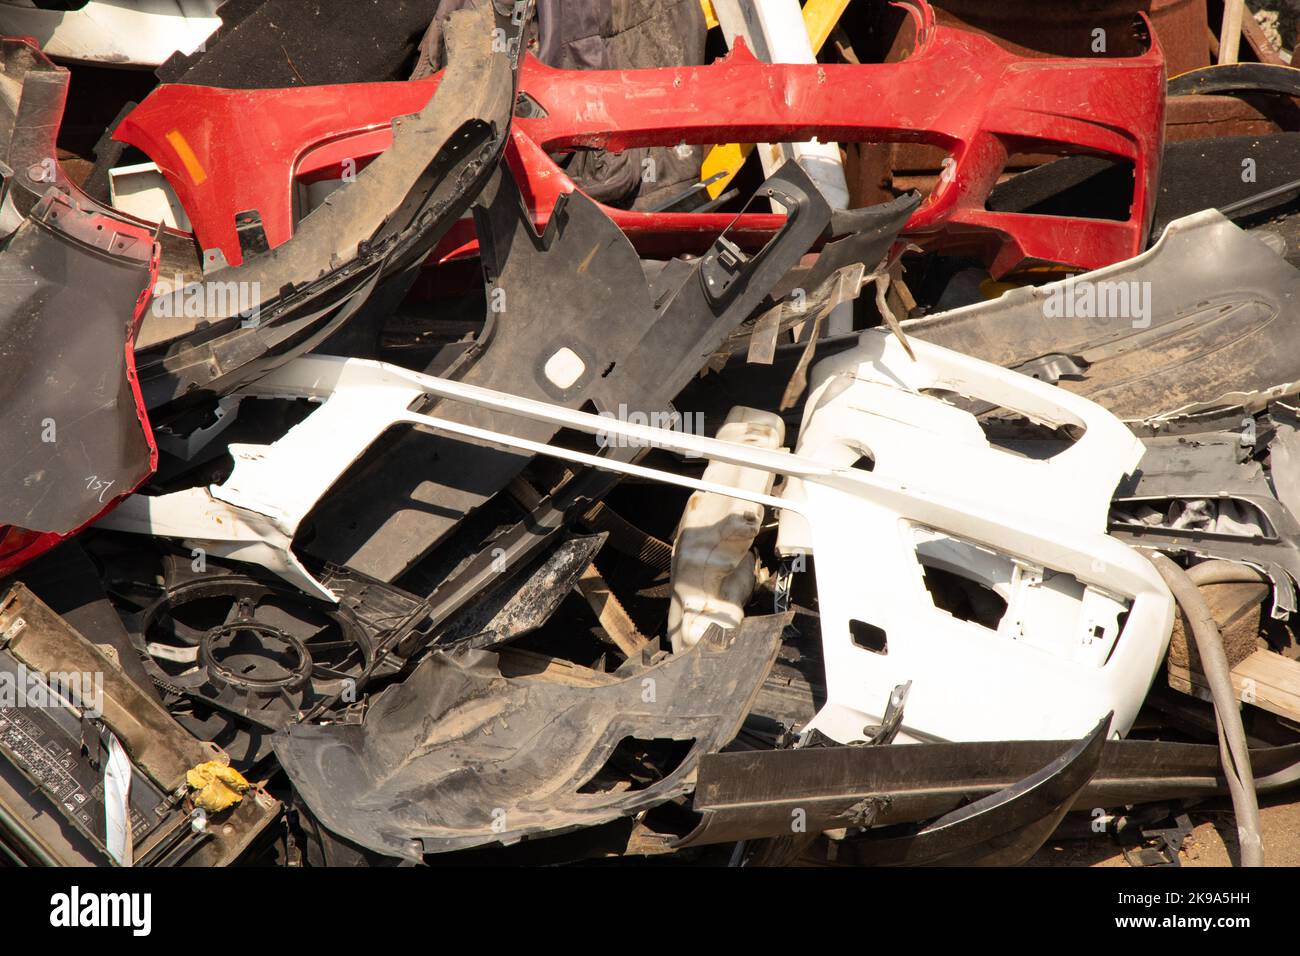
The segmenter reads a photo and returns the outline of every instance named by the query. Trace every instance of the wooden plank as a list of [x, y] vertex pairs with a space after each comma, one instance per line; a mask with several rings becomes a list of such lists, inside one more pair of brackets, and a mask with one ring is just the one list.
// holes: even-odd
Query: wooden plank
[[[1300, 662], [1262, 648], [1235, 666], [1231, 672], [1233, 686], [1240, 700], [1269, 712], [1293, 721], [1300, 721]], [[1169, 668], [1169, 684], [1179, 690], [1201, 697], [1208, 697], [1208, 684], [1203, 674], [1172, 664]]]
[[1287, 62], [1269, 40], [1261, 24], [1247, 11], [1242, 23], [1242, 36], [1261, 63], [1267, 64], [1289, 66]]

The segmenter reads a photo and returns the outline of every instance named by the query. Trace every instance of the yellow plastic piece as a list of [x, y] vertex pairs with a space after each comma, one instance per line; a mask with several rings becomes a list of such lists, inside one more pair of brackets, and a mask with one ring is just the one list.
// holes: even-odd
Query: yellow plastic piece
[[701, 181], [707, 181], [712, 176], [718, 173], [723, 173], [723, 177], [711, 183], [707, 188], [710, 198], [717, 198], [739, 171], [748, 156], [754, 149], [754, 144], [723, 144], [712, 147], [702, 162], [701, 173]]
[[814, 54], [824, 45], [849, 4], [850, 0], [807, 0], [803, 8], [803, 17]]
[[251, 784], [237, 771], [216, 761], [210, 761], [198, 765], [188, 771], [186, 779], [189, 787], [196, 791], [194, 798], [196, 806], [210, 813], [220, 812], [240, 802]]
[[[717, 198], [727, 187], [754, 148], [753, 144], [721, 144], [713, 147], [705, 157], [701, 171], [701, 180], [706, 181], [718, 172], [724, 175], [706, 188], [710, 198]], [[850, 0], [807, 0], [802, 9], [802, 15], [814, 55], [819, 52], [840, 19]], [[711, 26], [718, 24], [710, 0], [701, 0], [705, 10], [706, 21]]]
[[706, 24], [706, 29], [712, 29], [719, 26], [719, 22], [710, 0], [700, 0], [704, 15]]

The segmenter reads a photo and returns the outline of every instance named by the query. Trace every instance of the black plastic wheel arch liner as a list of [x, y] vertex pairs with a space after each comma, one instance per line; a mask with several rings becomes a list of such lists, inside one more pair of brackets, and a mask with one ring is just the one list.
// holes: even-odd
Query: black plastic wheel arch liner
[[[1231, 405], [1248, 396], [1300, 382], [1300, 353], [1292, 345], [1300, 336], [1300, 272], [1256, 237], [1238, 228], [1216, 211], [1206, 210], [1172, 223], [1152, 249], [1133, 259], [1048, 286], [1016, 288], [994, 300], [902, 323], [906, 334], [1046, 380], [1093, 400], [1126, 421], [1151, 421], [1209, 406]], [[1094, 307], [1082, 311], [1077, 305], [1092, 289]], [[1129, 301], [1128, 314], [1113, 305]], [[1144, 303], [1142, 316], [1132, 306], [1133, 302]]]
[[194, 398], [224, 394], [316, 347], [356, 314], [379, 282], [408, 275], [469, 206], [498, 164], [509, 135], [520, 61], [518, 44], [507, 42], [505, 52], [494, 52], [494, 36], [516, 37], [528, 20], [514, 24], [510, 13], [497, 14], [488, 0], [454, 14], [448, 26], [449, 65], [443, 80], [420, 113], [394, 119], [393, 144], [301, 221], [292, 239], [239, 265], [211, 270], [202, 279], [204, 288], [231, 284], [257, 292], [259, 300], [254, 321], [237, 304], [196, 320], [185, 312], [186, 289], [170, 292], [171, 303], [155, 301], [142, 335], [140, 374], [147, 407], [171, 411]]
[[[683, 847], [750, 839], [790, 837], [793, 809], [803, 810], [808, 834], [851, 826], [888, 826], [941, 819], [967, 805], [1010, 790], [1080, 743], [1067, 741], [1004, 741], [997, 742], [818, 747], [791, 750], [743, 751], [706, 755], [701, 762], [693, 808], [704, 816], [699, 826], [676, 845]], [[1217, 745], [1128, 739], [1103, 741], [1098, 765], [1080, 792], [1064, 802], [1066, 810], [1087, 810], [1149, 802], [1210, 797], [1228, 793]], [[1300, 778], [1300, 744], [1251, 749], [1251, 763], [1261, 793], [1293, 786]]]
[[[323, 825], [341, 837], [383, 854], [418, 861], [422, 855], [519, 840], [603, 823], [632, 814], [690, 791], [700, 757], [726, 745], [738, 730], [776, 655], [788, 614], [746, 619], [734, 632], [715, 629], [690, 650], [650, 666], [633, 665], [598, 686], [575, 686], [529, 676], [502, 677], [498, 654], [476, 650], [432, 653], [405, 681], [377, 695], [360, 725], [298, 725], [273, 738], [276, 755], [299, 795]], [[670, 774], [638, 790], [583, 793], [626, 736], [644, 740], [693, 741], [688, 753]]]
[[141, 484], [156, 468], [157, 452], [137, 384], [132, 343], [157, 267], [156, 245], [150, 232], [79, 206], [75, 199], [53, 186], [11, 236], [0, 240], [0, 449], [0, 525], [41, 533], [43, 537], [21, 551], [0, 556], [0, 573], [10, 570], [93, 521]]

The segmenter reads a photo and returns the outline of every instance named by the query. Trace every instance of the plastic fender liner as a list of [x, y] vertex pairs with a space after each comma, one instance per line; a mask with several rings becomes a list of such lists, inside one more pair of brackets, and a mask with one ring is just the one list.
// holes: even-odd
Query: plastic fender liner
[[[1154, 205], [1163, 138], [1164, 60], [1157, 44], [1133, 58], [1019, 58], [979, 34], [936, 24], [930, 6], [920, 0], [910, 7], [919, 26], [918, 48], [906, 61], [886, 64], [763, 64], [739, 44], [728, 58], [707, 66], [601, 71], [559, 71], [527, 57], [520, 88], [536, 106], [517, 118], [507, 160], [519, 178], [538, 228], [544, 227], [559, 195], [576, 187], [547, 154], [587, 148], [610, 149], [719, 142], [922, 142], [949, 150], [955, 163], [941, 185], [910, 221], [906, 234], [940, 250], [983, 256], [998, 276], [1029, 260], [1096, 268], [1134, 255], [1144, 247]], [[424, 102], [439, 77], [403, 84], [373, 84], [262, 91], [230, 91], [178, 86], [161, 86], [124, 119], [114, 136], [143, 150], [159, 165], [184, 204], [204, 249], [220, 249], [231, 263], [241, 261], [234, 216], [243, 209], [259, 209], [272, 248], [293, 235], [293, 179], [332, 175], [345, 158], [361, 163], [389, 148], [391, 117]], [[1040, 152], [1079, 152], [1133, 164], [1135, 189], [1128, 220], [1121, 222], [988, 211], [984, 204], [1010, 156], [1023, 147]], [[700, 253], [735, 217], [725, 213], [642, 212], [605, 209], [645, 256]], [[779, 226], [782, 216], [754, 212], [734, 225], [745, 246], [762, 245]], [[438, 254], [466, 253], [476, 248], [467, 223], [453, 228]], [[251, 152], [261, 162], [247, 170], [241, 159]], [[270, 129], [297, 131], [294, 136], [271, 136]], [[191, 167], [196, 157], [206, 176], [195, 176]]]
[[[546, 676], [538, 662], [511, 662], [507, 655], [475, 650], [432, 653], [404, 682], [377, 695], [360, 724], [296, 725], [273, 739], [276, 754], [298, 793], [325, 826], [342, 837], [383, 854], [418, 861], [422, 855], [559, 833], [628, 816], [690, 791], [700, 756], [725, 747], [739, 728], [776, 655], [788, 614], [746, 619], [736, 631], [716, 629], [689, 650], [649, 666], [633, 666], [627, 673], [607, 674], [587, 670], [578, 687]], [[689, 751], [669, 774], [640, 789], [604, 790], [590, 785], [622, 739], [690, 741]]]
[[[162, 283], [145, 313], [136, 346], [144, 402], [159, 423], [184, 403], [225, 393], [324, 341], [361, 309], [377, 286], [421, 261], [468, 206], [497, 165], [508, 138], [520, 61], [518, 35], [523, 26], [485, 1], [453, 15], [447, 30], [449, 63], [440, 84], [376, 84], [382, 90], [396, 85], [422, 94], [389, 110], [382, 119], [392, 145], [299, 224], [296, 236], [244, 262], [242, 255], [224, 255], [240, 248], [236, 218], [231, 219], [233, 250], [204, 244], [202, 263], [194, 260], [189, 235], [163, 229]], [[30, 40], [3, 39], [4, 73], [19, 80], [14, 100], [0, 96], [0, 116], [11, 120], [0, 129], [0, 156], [18, 171], [14, 204], [24, 213], [51, 183], [76, 196], [81, 204], [124, 223], [133, 221], [93, 202], [70, 183], [56, 161], [55, 139], [68, 90], [68, 71], [54, 66]], [[183, 124], [204, 114], [191, 105], [165, 117], [161, 137], [172, 144], [178, 168], [194, 181], [224, 180], [226, 187], [269, 167], [261, 160], [265, 145], [284, 138], [261, 127], [253, 143], [234, 137], [241, 150], [226, 165], [209, 163], [201, 154], [204, 138]], [[233, 210], [253, 249], [261, 247], [271, 205], [254, 203]], [[231, 121], [246, 129], [258, 111], [245, 108]]]

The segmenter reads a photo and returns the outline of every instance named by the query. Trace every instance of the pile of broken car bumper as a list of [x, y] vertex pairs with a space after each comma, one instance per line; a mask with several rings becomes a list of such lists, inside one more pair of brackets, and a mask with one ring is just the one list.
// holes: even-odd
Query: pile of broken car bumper
[[[463, 3], [438, 26], [446, 66], [412, 79], [260, 89], [161, 83], [104, 136], [144, 157], [179, 221], [99, 198], [58, 159], [70, 77], [31, 37], [0, 38], [0, 858], [33, 865], [172, 865], [627, 861], [902, 864], [1025, 862], [1075, 813], [1106, 821], [1096, 838], [1229, 794], [1237, 811], [1300, 780], [1300, 605], [1300, 257], [1284, 209], [1183, 209], [1157, 233], [1167, 79], [1160, 44], [1148, 31], [1134, 56], [1042, 59], [1011, 54], [988, 36], [943, 23], [919, 0], [903, 16], [916, 48], [901, 62], [765, 64], [740, 44], [708, 64], [585, 71], [542, 63], [530, 4]], [[928, 193], [838, 209], [800, 163], [746, 166], [730, 199], [689, 187], [665, 205], [598, 195], [570, 163], [583, 150], [640, 151], [648, 170], [677, 144], [812, 138], [922, 141], [951, 151]], [[1131, 171], [1122, 215], [1063, 214], [1041, 190], [1055, 181], [1103, 205], [1116, 183], [1067, 157], [1011, 177], [1010, 155], [1035, 151], [1105, 157]], [[1222, 656], [1233, 699], [1214, 692]]]

